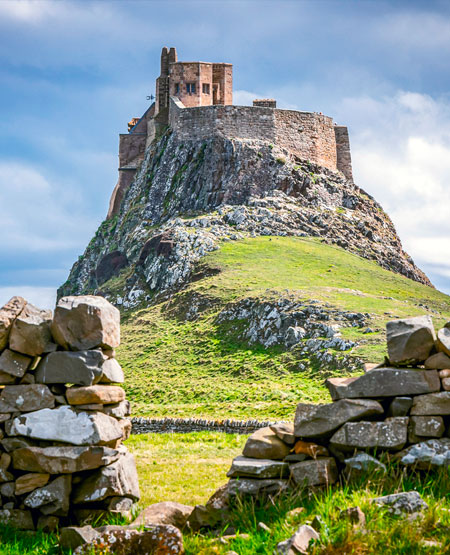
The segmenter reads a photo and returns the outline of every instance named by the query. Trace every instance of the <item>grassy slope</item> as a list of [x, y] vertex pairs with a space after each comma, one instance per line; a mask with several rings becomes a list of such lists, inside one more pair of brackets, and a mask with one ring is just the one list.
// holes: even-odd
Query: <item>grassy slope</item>
[[[126, 315], [122, 326], [123, 338], [118, 357], [126, 372], [126, 389], [135, 414], [151, 416], [192, 416], [249, 418], [290, 418], [298, 401], [315, 402], [329, 399], [322, 380], [331, 375], [342, 375], [343, 371], [318, 371], [312, 366], [303, 372], [298, 371], [299, 356], [294, 352], [284, 352], [280, 349], [251, 346], [238, 340], [232, 330], [214, 323], [215, 316], [226, 304], [247, 297], [269, 299], [279, 293], [305, 300], [313, 299], [349, 311], [367, 312], [371, 314], [370, 326], [381, 331], [365, 335], [358, 328], [343, 328], [342, 335], [361, 344], [352, 353], [370, 361], [381, 361], [384, 353], [384, 325], [387, 319], [430, 313], [438, 326], [450, 317], [450, 297], [435, 290], [383, 269], [374, 263], [340, 249], [309, 239], [272, 237], [261, 237], [242, 241], [223, 243], [221, 248], [204, 259], [203, 269], [212, 268], [221, 269], [219, 273], [194, 282], [167, 302]], [[194, 296], [206, 298], [211, 306], [194, 321], [186, 321], [184, 316]]]

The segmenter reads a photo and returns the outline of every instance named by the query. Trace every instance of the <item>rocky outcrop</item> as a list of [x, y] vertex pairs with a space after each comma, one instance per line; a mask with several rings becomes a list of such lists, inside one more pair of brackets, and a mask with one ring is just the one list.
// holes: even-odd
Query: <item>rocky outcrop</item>
[[196, 265], [205, 254], [220, 247], [221, 242], [260, 235], [317, 237], [364, 257], [375, 261], [383, 267], [429, 285], [428, 280], [403, 250], [399, 239], [389, 218], [372, 198], [341, 174], [296, 158], [292, 153], [264, 141], [215, 137], [202, 141], [182, 141], [168, 131], [161, 139], [150, 146], [135, 179], [124, 196], [118, 214], [101, 225], [82, 257], [73, 265], [68, 281], [59, 289], [59, 296], [86, 293], [104, 294], [115, 304], [126, 309], [149, 303], [155, 294], [182, 286], [191, 277]]

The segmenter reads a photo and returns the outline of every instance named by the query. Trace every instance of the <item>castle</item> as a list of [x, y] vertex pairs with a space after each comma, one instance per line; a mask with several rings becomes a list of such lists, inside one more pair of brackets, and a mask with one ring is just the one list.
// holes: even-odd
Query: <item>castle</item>
[[146, 148], [169, 127], [181, 141], [208, 139], [215, 135], [230, 138], [265, 141], [286, 149], [298, 158], [310, 161], [329, 169], [342, 172], [347, 180], [352, 180], [352, 170], [348, 128], [335, 124], [331, 118], [320, 113], [277, 109], [275, 99], [255, 99], [252, 106], [236, 106], [232, 104], [233, 65], [228, 63], [178, 62], [176, 49], [164, 47], [161, 54], [161, 72], [156, 81], [156, 100], [140, 118], [133, 118], [128, 124], [128, 133], [119, 135], [119, 179], [111, 197], [108, 218], [117, 214], [124, 194], [130, 185], [143, 159]]

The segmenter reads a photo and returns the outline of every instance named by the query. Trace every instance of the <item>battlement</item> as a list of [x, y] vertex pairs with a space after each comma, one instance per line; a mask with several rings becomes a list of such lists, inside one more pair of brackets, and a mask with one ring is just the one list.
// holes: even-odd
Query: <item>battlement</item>
[[156, 100], [141, 118], [132, 118], [128, 125], [129, 133], [120, 135], [119, 156], [119, 179], [111, 197], [108, 218], [117, 213], [122, 199], [144, 157], [145, 150], [169, 125], [175, 135], [184, 141], [207, 139], [215, 136], [230, 138], [266, 141], [289, 151], [299, 158], [310, 161], [329, 169], [341, 171], [348, 180], [353, 180], [348, 128], [344, 126], [336, 125], [331, 118], [320, 113], [278, 109], [275, 99], [255, 99], [252, 106], [232, 106], [232, 64], [204, 62], [178, 62], [176, 48], [163, 47], [161, 55], [161, 72], [156, 81]]

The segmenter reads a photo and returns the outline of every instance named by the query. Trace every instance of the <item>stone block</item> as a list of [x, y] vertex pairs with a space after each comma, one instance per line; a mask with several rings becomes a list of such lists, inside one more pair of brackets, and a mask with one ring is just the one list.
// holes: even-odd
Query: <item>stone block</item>
[[410, 414], [416, 416], [443, 416], [450, 415], [450, 392], [444, 391], [445, 392], [434, 393], [418, 396], [414, 398]]
[[445, 428], [444, 421], [441, 416], [411, 416], [409, 424], [408, 435], [408, 439], [409, 443], [416, 443], [423, 440], [425, 438], [434, 437], [439, 438], [444, 434]]
[[436, 345], [439, 351], [444, 353], [450, 357], [450, 324], [446, 324], [446, 326], [438, 331]]
[[387, 470], [386, 466], [374, 457], [366, 453], [358, 453], [354, 456], [344, 460], [345, 465], [344, 474], [347, 480], [351, 481], [360, 479], [368, 476], [372, 474], [384, 474]]
[[9, 343], [11, 349], [20, 353], [31, 356], [38, 356], [45, 352], [49, 352], [55, 348], [50, 331], [50, 326], [52, 319], [52, 312], [49, 310], [41, 310], [28, 303], [14, 321], [10, 332]]
[[329, 436], [337, 429], [348, 421], [358, 420], [376, 415], [381, 415], [384, 411], [382, 405], [376, 401], [363, 399], [343, 399], [333, 403], [322, 405], [311, 405], [300, 403], [297, 407], [294, 423], [295, 427], [295, 436], [305, 438]]
[[271, 459], [258, 459], [241, 456], [237, 456], [233, 461], [230, 469], [227, 474], [228, 477], [233, 478], [243, 476], [243, 477], [264, 478], [281, 478], [286, 477], [289, 473], [289, 467], [286, 462], [270, 460]]
[[146, 507], [131, 524], [131, 526], [138, 527], [142, 526], [147, 527], [154, 525], [171, 525], [183, 530], [188, 518], [195, 507], [175, 502], [160, 502]]
[[0, 310], [0, 352], [7, 347], [11, 327], [16, 317], [20, 314], [27, 303], [27, 301], [21, 297], [15, 296], [8, 301]]
[[293, 445], [295, 442], [294, 427], [294, 423], [278, 423], [280, 424], [271, 425], [270, 428], [285, 444], [289, 445]]
[[401, 397], [395, 397], [390, 404], [387, 413], [387, 417], [400, 417], [407, 416], [412, 406], [413, 401], [412, 397], [403, 396]]
[[388, 356], [391, 364], [396, 364], [419, 363], [425, 361], [429, 356], [434, 346], [436, 340], [436, 336], [432, 320], [430, 316], [420, 316], [417, 317], [393, 320], [387, 323], [386, 328]]
[[425, 362], [425, 369], [435, 369], [437, 370], [450, 369], [450, 357], [441, 351], [430, 356]]
[[247, 457], [263, 459], [269, 459], [282, 460], [285, 456], [289, 454], [290, 448], [268, 427], [266, 428], [262, 428], [254, 432], [248, 439], [243, 450], [243, 455]]
[[0, 358], [0, 372], [7, 374], [15, 378], [19, 378], [23, 377], [30, 365], [32, 360], [31, 358], [25, 355], [6, 349], [1, 353]]
[[277, 544], [277, 555], [294, 555], [301, 554], [305, 555], [310, 552], [314, 543], [320, 541], [320, 534], [310, 526], [303, 523], [289, 539]]
[[102, 404], [114, 404], [125, 400], [125, 392], [120, 386], [102, 385], [92, 385], [94, 386], [80, 387], [72, 387], [66, 390], [66, 396], [67, 400], [70, 405], [81, 405], [97, 403]]
[[103, 352], [99, 349], [94, 350], [82, 351], [73, 352], [58, 351], [43, 357], [36, 370], [36, 380], [39, 383], [54, 384], [64, 384], [68, 383], [85, 386], [90, 386], [100, 380], [103, 371], [102, 367], [104, 360]]
[[244, 478], [240, 478], [238, 479], [230, 479], [228, 486], [228, 491], [230, 496], [248, 496], [263, 497], [267, 495], [274, 495], [286, 491], [290, 489], [289, 482], [287, 479], [266, 479]]
[[409, 492], [403, 492], [384, 496], [372, 499], [371, 502], [375, 504], [387, 507], [389, 511], [396, 515], [409, 514], [413, 514], [428, 509], [428, 505], [423, 500], [417, 491], [411, 491]]
[[15, 495], [21, 495], [30, 492], [47, 484], [50, 478], [50, 474], [38, 473], [30, 473], [19, 476], [16, 480], [15, 485]]
[[290, 465], [290, 470], [291, 476], [295, 483], [301, 486], [307, 486], [328, 485], [336, 482], [338, 475], [336, 464], [334, 458], [329, 457], [312, 460], [308, 460]]
[[102, 375], [99, 383], [124, 383], [124, 374], [122, 369], [120, 365], [117, 360], [113, 358], [109, 358], [103, 363], [102, 368]]
[[330, 440], [330, 446], [339, 451], [352, 451], [356, 449], [368, 449], [399, 450], [403, 448], [407, 441], [408, 421], [408, 417], [396, 417], [394, 418], [388, 418], [382, 422], [359, 422], [347, 423], [334, 434]]
[[87, 526], [79, 527], [71, 526], [62, 528], [60, 532], [60, 544], [63, 549], [73, 550], [82, 545], [91, 543], [101, 535], [90, 525], [85, 525]]
[[45, 385], [41, 384], [33, 384], [29, 385], [7, 385], [1, 390], [0, 399], [0, 413], [29, 412], [36, 411], [41, 409], [52, 408], [55, 404], [55, 399], [49, 388]]
[[391, 368], [379, 368], [371, 371], [359, 377], [353, 378], [331, 378], [326, 380], [326, 384], [333, 400], [356, 398], [375, 398], [416, 395], [430, 393], [439, 391], [441, 386], [438, 373], [434, 370], [410, 370]]
[[69, 509], [69, 499], [71, 491], [71, 487], [72, 475], [65, 475], [57, 478], [40, 488], [36, 489], [24, 499], [24, 505], [32, 509], [38, 509], [45, 515], [67, 516]]
[[0, 512], [0, 524], [5, 525], [21, 530], [33, 530], [35, 529], [31, 512], [27, 510], [13, 509], [2, 509]]
[[403, 465], [413, 465], [420, 469], [428, 470], [432, 467], [445, 467], [450, 466], [450, 438], [441, 438], [439, 439], [431, 439], [418, 443], [407, 448], [398, 453], [398, 457]]

